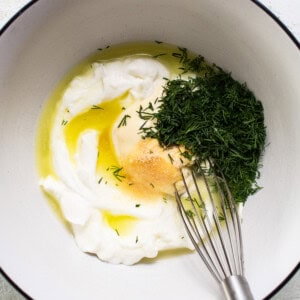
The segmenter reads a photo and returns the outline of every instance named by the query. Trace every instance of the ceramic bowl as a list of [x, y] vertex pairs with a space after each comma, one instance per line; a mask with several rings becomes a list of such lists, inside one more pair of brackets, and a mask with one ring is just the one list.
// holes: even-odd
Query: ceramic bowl
[[0, 265], [3, 270], [26, 294], [35, 299], [159, 299], [221, 299], [221, 293], [196, 254], [159, 258], [150, 263], [141, 263], [131, 267], [102, 263], [95, 257], [82, 253], [77, 247], [72, 237], [52, 212], [38, 185], [35, 144], [38, 120], [46, 100], [62, 76], [73, 66], [98, 48], [127, 41], [159, 40], [186, 47], [231, 72], [234, 78], [246, 83], [264, 105], [268, 139], [259, 183], [265, 188], [249, 199], [244, 209], [243, 224], [246, 275], [257, 299], [265, 297], [283, 281], [299, 262], [300, 194], [299, 180], [300, 176], [300, 66], [299, 45], [279, 23], [254, 1], [244, 0], [125, 0], [72, 0], [40, 0], [31, 2], [2, 29], [0, 41], [0, 202]]

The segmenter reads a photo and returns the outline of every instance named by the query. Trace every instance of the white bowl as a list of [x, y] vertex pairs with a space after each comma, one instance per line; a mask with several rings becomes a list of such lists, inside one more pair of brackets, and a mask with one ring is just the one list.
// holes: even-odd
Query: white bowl
[[246, 273], [256, 298], [262, 298], [271, 292], [289, 274], [299, 261], [300, 195], [300, 133], [300, 66], [299, 45], [262, 9], [254, 1], [242, 0], [219, 1], [215, 0], [126, 0], [92, 0], [80, 1], [54, 0], [50, 1], [41, 0], [32, 2], [10, 24], [3, 29], [0, 41], [0, 142], [0, 263], [3, 270], [18, 286], [34, 299], [100, 299], [172, 299], [218, 299], [220, 292], [196, 255], [186, 255], [155, 260], [153, 263], [144, 263], [129, 267], [102, 263], [94, 257], [80, 252], [71, 236], [52, 212], [39, 189], [35, 154], [36, 132], [38, 119], [45, 101], [59, 80], [70, 68], [97, 48], [126, 41], [149, 40], [160, 40], [186, 47], [205, 56], [209, 60], [231, 71], [235, 78], [247, 84], [264, 105], [269, 145], [266, 150], [260, 183], [265, 188], [248, 201], [245, 208], [243, 225], [246, 262]]

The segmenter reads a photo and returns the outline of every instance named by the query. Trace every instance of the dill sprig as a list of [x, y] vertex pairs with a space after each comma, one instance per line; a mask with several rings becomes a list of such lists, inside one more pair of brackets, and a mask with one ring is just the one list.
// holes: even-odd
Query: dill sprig
[[112, 173], [115, 178], [119, 181], [122, 182], [122, 179], [126, 178], [126, 176], [122, 174], [119, 173], [123, 170], [123, 167], [113, 166], [111, 166], [111, 167], [106, 170], [112, 170]]
[[120, 128], [122, 126], [126, 126], [127, 124], [127, 119], [130, 118], [131, 118], [131, 116], [126, 114], [125, 114], [121, 120], [117, 128]]
[[140, 128], [144, 138], [148, 137], [158, 139], [161, 144], [166, 147], [184, 145], [186, 150], [182, 155], [188, 158], [195, 156], [201, 162], [209, 158], [214, 160], [223, 172], [236, 202], [244, 202], [249, 195], [254, 193], [259, 189], [256, 180], [259, 176], [260, 158], [264, 149], [266, 134], [264, 122], [263, 106], [255, 97], [245, 84], [241, 84], [233, 79], [230, 74], [217, 67], [205, 66], [205, 61], [200, 56], [193, 59], [189, 58], [185, 49], [181, 48], [180, 53], [173, 53], [173, 56], [179, 58], [183, 66], [184, 71], [193, 71], [199, 74], [195, 77], [184, 80], [180, 78], [167, 81], [157, 112], [140, 109], [139, 114], [141, 118], [153, 121], [151, 126]]
[[93, 109], [98, 109], [103, 110], [103, 108], [97, 105], [94, 105], [90, 108]]
[[167, 55], [166, 53], [158, 53], [160, 54], [153, 55], [152, 58], [156, 58]]
[[179, 68], [183, 71], [183, 73], [189, 72], [193, 72], [198, 73], [203, 75], [208, 74], [214, 72], [215, 69], [219, 69], [214, 65], [210, 66], [205, 61], [204, 57], [200, 55], [192, 57], [189, 56], [187, 49], [182, 47], [178, 47], [178, 52], [173, 52], [172, 55], [173, 57], [178, 58], [182, 66], [182, 67]]

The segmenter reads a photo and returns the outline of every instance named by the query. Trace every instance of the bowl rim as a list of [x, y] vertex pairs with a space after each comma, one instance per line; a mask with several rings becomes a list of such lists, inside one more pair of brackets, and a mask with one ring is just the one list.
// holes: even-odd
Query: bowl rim
[[[260, 9], [266, 13], [269, 17], [273, 19], [278, 26], [283, 30], [298, 49], [300, 51], [300, 42], [285, 24], [268, 8], [263, 4], [257, 0], [249, 0], [253, 3]], [[0, 29], [0, 38], [17, 19], [28, 10], [35, 4], [41, 0], [31, 0], [17, 11]], [[264, 297], [264, 300], [270, 299], [286, 286], [286, 285], [295, 275], [300, 269], [300, 261], [291, 271], [269, 294]], [[30, 299], [34, 299], [26, 293], [23, 289], [19, 287], [15, 281], [3, 270], [0, 265], [0, 273], [21, 295], [27, 299], [32, 300]]]

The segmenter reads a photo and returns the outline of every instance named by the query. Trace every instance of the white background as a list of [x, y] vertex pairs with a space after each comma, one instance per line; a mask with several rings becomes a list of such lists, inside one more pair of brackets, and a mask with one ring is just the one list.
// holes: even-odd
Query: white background
[[[261, 0], [259, 1], [272, 11], [287, 27], [300, 42], [300, 0]], [[23, 6], [30, 1], [26, 0], [0, 0], [0, 28]], [[285, 288], [279, 292], [272, 300], [295, 300], [300, 299], [300, 272], [298, 272]], [[24, 299], [3, 277], [0, 273], [0, 300], [19, 300]]]

